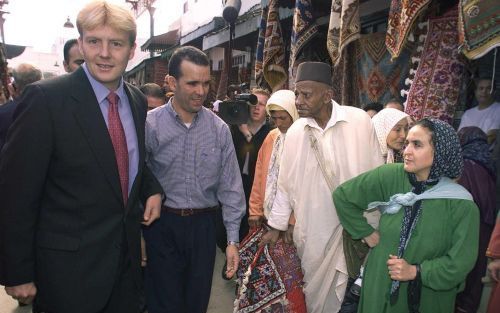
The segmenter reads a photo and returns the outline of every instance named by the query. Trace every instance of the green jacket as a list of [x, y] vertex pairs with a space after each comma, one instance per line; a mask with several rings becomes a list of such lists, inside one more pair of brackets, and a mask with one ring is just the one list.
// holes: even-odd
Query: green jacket
[[[421, 264], [422, 292], [420, 306], [420, 313], [453, 313], [456, 294], [462, 289], [467, 274], [473, 267], [477, 257], [479, 232], [479, 211], [474, 201], [450, 199], [422, 200], [422, 213], [411, 237], [403, 257], [410, 264]], [[364, 238], [373, 232], [373, 228], [366, 222], [363, 213], [369, 203], [375, 201], [388, 201], [393, 194], [410, 192], [412, 187], [402, 164], [386, 164], [356, 177], [339, 186], [332, 195], [342, 226], [356, 239]], [[379, 224], [380, 243], [371, 250], [365, 269], [361, 297], [358, 312], [368, 313], [395, 312], [399, 313], [408, 312], [407, 299], [408, 282], [401, 282], [398, 300], [393, 306], [389, 301], [389, 294], [391, 283], [386, 263], [390, 254], [397, 255], [402, 220], [404, 209], [393, 215], [383, 214]]]

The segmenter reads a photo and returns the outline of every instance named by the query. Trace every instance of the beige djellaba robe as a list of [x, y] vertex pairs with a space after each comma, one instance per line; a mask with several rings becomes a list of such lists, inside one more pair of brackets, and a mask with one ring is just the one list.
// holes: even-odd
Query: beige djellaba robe
[[342, 229], [332, 198], [330, 189], [325, 179], [310, 143], [309, 133], [306, 129], [307, 125], [311, 127], [324, 156], [326, 169], [333, 179], [334, 187], [353, 177], [378, 166], [383, 163], [374, 129], [369, 116], [361, 109], [340, 105], [332, 100], [332, 115], [324, 130], [320, 128], [313, 118], [302, 118], [296, 121], [288, 131], [281, 160], [277, 194], [268, 221], [271, 227], [281, 230], [287, 230], [289, 217], [293, 209], [296, 219], [293, 235], [304, 274], [304, 290], [308, 313], [325, 313], [338, 312], [345, 292], [348, 276], [342, 241]]

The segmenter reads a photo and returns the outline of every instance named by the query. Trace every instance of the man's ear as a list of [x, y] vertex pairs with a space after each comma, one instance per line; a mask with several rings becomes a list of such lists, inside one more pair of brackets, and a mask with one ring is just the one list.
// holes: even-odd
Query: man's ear
[[169, 75], [167, 79], [169, 88], [173, 91], [175, 92], [177, 85], [177, 81], [174, 76]]
[[333, 98], [333, 89], [331, 88], [327, 88], [324, 93], [324, 102], [326, 103], [330, 102]]

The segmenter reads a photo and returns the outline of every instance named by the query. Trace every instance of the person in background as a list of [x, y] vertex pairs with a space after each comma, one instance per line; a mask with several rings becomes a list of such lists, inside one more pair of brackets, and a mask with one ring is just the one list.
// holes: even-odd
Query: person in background
[[[239, 235], [239, 240], [242, 240], [248, 233], [249, 229], [248, 220], [249, 214], [248, 203], [253, 183], [258, 152], [264, 140], [271, 129], [266, 122], [266, 104], [270, 95], [265, 89], [253, 89], [251, 93], [255, 95], [258, 101], [256, 105], [249, 105], [249, 111], [250, 115], [247, 124], [235, 125], [230, 126], [231, 132], [239, 167], [239, 172], [241, 176], [245, 195], [246, 211], [245, 215], [240, 226]], [[217, 244], [222, 251], [226, 251], [225, 228], [221, 226], [222, 217], [219, 213], [218, 219], [217, 236]], [[230, 89], [238, 90], [239, 86], [235, 85]], [[225, 271], [223, 267], [223, 279]]]
[[[0, 284], [4, 285], [8, 295], [24, 303], [34, 302], [32, 312], [113, 313], [138, 313], [140, 308], [140, 224], [149, 225], [160, 216], [162, 187], [145, 165], [144, 132], [146, 113], [146, 99], [138, 89], [123, 81], [122, 76], [135, 51], [136, 23], [129, 9], [103, 1], [92, 1], [78, 13], [77, 26], [80, 36], [78, 41], [85, 63], [73, 73], [42, 81], [27, 86], [20, 98], [6, 144], [1, 153], [0, 164]], [[138, 205], [141, 200], [144, 210]]]
[[267, 223], [272, 228], [261, 238], [261, 245], [271, 244], [271, 248], [277, 241], [282, 231], [288, 231], [290, 216], [293, 210], [296, 221], [293, 231], [293, 237], [304, 273], [304, 291], [308, 313], [322, 313], [338, 312], [342, 303], [348, 280], [348, 268], [343, 248], [343, 231], [331, 196], [334, 189], [344, 181], [382, 164], [382, 158], [371, 119], [362, 109], [337, 104], [332, 98], [331, 65], [320, 62], [303, 62], [298, 66], [295, 85], [296, 105], [300, 118], [288, 129], [280, 163], [276, 195]]
[[479, 243], [478, 256], [474, 267], [467, 277], [464, 290], [457, 295], [456, 304], [456, 313], [463, 312], [474, 313], [478, 310], [481, 298], [483, 287], [482, 278], [485, 274], [487, 263], [487, 259], [485, 254], [491, 234], [495, 225], [496, 209], [495, 210], [496, 198], [495, 188], [496, 172], [490, 152], [486, 134], [479, 127], [464, 127], [458, 133], [462, 149], [462, 153], [464, 160], [464, 169], [458, 181], [459, 184], [463, 186], [472, 194], [474, 201], [479, 208], [480, 217], [479, 232]]
[[12, 99], [0, 107], [0, 152], [5, 144], [8, 130], [12, 123], [14, 112], [18, 105], [19, 98], [23, 92], [26, 86], [42, 79], [42, 71], [31, 64], [23, 63], [17, 66], [12, 72], [14, 80], [9, 87]]
[[379, 112], [383, 109], [383, 108], [382, 104], [378, 102], [371, 102], [373, 103], [369, 103], [363, 106], [363, 111], [364, 109], [371, 118], [372, 118]]
[[147, 97], [148, 105], [148, 110], [151, 110], [165, 104], [165, 95], [163, 92], [162, 87], [154, 83], [147, 83], [139, 87], [139, 88], [143, 94]]
[[[450, 312], [454, 311], [456, 294], [464, 283], [467, 273], [473, 268], [477, 255], [479, 231], [479, 211], [470, 193], [453, 180], [461, 176], [463, 163], [458, 136], [450, 125], [437, 119], [424, 118], [408, 131], [404, 153], [404, 163], [387, 164], [363, 174], [340, 185], [332, 194], [342, 225], [355, 238], [362, 239], [372, 248], [365, 267], [358, 312]], [[378, 231], [369, 225], [363, 215], [365, 210], [377, 208], [382, 212]]]
[[203, 105], [208, 94], [210, 81], [210, 63], [206, 54], [195, 47], [185, 46], [177, 49], [172, 55], [169, 62], [169, 84], [175, 94], [167, 104], [149, 112], [146, 124], [146, 148], [149, 166], [167, 192], [163, 204], [163, 213], [158, 221], [143, 231], [148, 259], [145, 282], [148, 313], [180, 312], [199, 313], [206, 313], [210, 294], [216, 251], [216, 212], [221, 211], [227, 235], [226, 261], [228, 265], [225, 275], [232, 278], [238, 268], [239, 257], [238, 252], [240, 223], [245, 211], [244, 194], [236, 156], [229, 128], [226, 123]]
[[384, 106], [384, 108], [392, 108], [396, 109], [400, 111], [404, 111], [404, 107], [400, 100], [399, 100], [396, 98], [391, 98]]
[[82, 65], [84, 61], [84, 59], [79, 49], [78, 43], [77, 39], [70, 39], [64, 43], [63, 54], [64, 58], [63, 63], [64, 68], [67, 73], [72, 73]]
[[[289, 90], [279, 90], [272, 94], [267, 102], [266, 109], [267, 112], [275, 122], [277, 128], [273, 129], [266, 137], [258, 153], [255, 169], [255, 173], [249, 203], [249, 213], [250, 215], [248, 220], [250, 227], [260, 227], [262, 223], [266, 220], [273, 204], [275, 195], [280, 162], [283, 146], [288, 129], [299, 116], [295, 104], [295, 94]], [[271, 159], [274, 161], [270, 164]]]
[[500, 311], [500, 211], [496, 220], [496, 224], [491, 237], [487, 250], [486, 254], [491, 260], [488, 266], [488, 270], [490, 275], [494, 281], [492, 288], [488, 305], [487, 313], [496, 313]]
[[[288, 129], [299, 116], [295, 104], [295, 95], [293, 91], [287, 90], [278, 90], [272, 94], [267, 103], [266, 110], [277, 127], [270, 132], [265, 139], [259, 151], [255, 171], [255, 175], [249, 202], [249, 210], [250, 214], [248, 222], [250, 226], [250, 233], [244, 240], [251, 240], [249, 236], [258, 235], [260, 231], [265, 232], [268, 227], [263, 225], [266, 221], [273, 204], [277, 188], [277, 182], [283, 146]], [[281, 278], [287, 280], [284, 297], [288, 301], [282, 301], [278, 304], [273, 304], [273, 308], [280, 307], [287, 312], [296, 313], [306, 313], [305, 299], [302, 289], [302, 273], [296, 249], [293, 244], [293, 227], [290, 227], [288, 233], [283, 233], [281, 238], [273, 249], [268, 250], [274, 264], [279, 264], [277, 271]], [[271, 305], [275, 299], [260, 299], [263, 306]], [[277, 278], [263, 274], [268, 284], [274, 283]], [[240, 264], [240, 270], [243, 274], [247, 271], [247, 267]], [[292, 213], [289, 222], [292, 226], [295, 222]], [[247, 292], [244, 296], [256, 298]], [[258, 240], [251, 244], [258, 246]]]
[[373, 125], [374, 125], [381, 152], [384, 159], [384, 163], [402, 162], [401, 153], [400, 153], [403, 148], [408, 130], [408, 114], [393, 108], [387, 108], [380, 111], [377, 115], [372, 118]]
[[495, 85], [491, 78], [485, 77], [481, 77], [475, 80], [476, 87], [475, 90], [475, 95], [478, 105], [468, 110], [463, 115], [458, 130], [464, 127], [471, 126], [479, 127], [488, 137], [488, 143], [491, 144], [495, 142], [497, 130], [500, 130], [500, 103], [495, 101], [494, 97], [495, 91]]

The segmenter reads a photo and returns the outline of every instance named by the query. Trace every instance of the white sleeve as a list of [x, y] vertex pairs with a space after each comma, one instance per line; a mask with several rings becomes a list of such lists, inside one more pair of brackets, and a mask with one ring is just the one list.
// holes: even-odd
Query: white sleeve
[[288, 228], [288, 223], [292, 210], [288, 196], [288, 194], [283, 190], [278, 181], [278, 186], [272, 209], [269, 214], [268, 221], [268, 225], [274, 228], [285, 232]]

